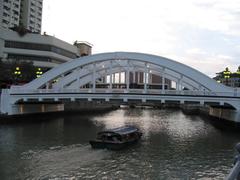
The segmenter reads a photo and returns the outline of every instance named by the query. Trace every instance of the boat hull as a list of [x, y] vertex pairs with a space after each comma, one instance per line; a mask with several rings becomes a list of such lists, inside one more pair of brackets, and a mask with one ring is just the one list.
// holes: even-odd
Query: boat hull
[[94, 140], [93, 141], [89, 141], [90, 145], [91, 143], [92, 148], [97, 149], [105, 149], [116, 150], [120, 150], [129, 146], [130, 145], [134, 144], [139, 141], [138, 140], [137, 138], [136, 140], [128, 142], [117, 142], [119, 143], [113, 142], [106, 142]]

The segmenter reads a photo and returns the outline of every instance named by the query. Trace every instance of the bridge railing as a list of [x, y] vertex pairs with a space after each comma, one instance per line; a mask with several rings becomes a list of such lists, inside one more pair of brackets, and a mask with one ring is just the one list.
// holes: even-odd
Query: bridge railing
[[236, 97], [240, 97], [240, 93], [236, 91], [237, 92], [217, 92], [201, 91], [193, 90], [195, 91], [189, 90], [185, 90], [181, 91], [175, 90], [167, 90], [151, 89], [147, 89], [145, 92], [144, 89], [128, 89], [130, 90], [124, 89], [112, 89], [98, 88], [94, 90], [90, 88], [83, 89], [24, 89], [16, 87], [10, 89], [10, 94], [37, 94], [42, 93], [40, 94], [49, 93], [120, 93], [139, 94], [154, 94], [159, 95], [157, 94], [174, 95], [182, 95], [201, 96], [225, 96]]
[[235, 147], [238, 152], [238, 155], [236, 156], [234, 161], [234, 165], [230, 172], [226, 178], [226, 180], [233, 180], [240, 179], [240, 143], [236, 144], [236, 147]]

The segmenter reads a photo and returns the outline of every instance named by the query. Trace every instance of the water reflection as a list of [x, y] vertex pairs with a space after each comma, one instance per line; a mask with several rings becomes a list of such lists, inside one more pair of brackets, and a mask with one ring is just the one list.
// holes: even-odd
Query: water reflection
[[[239, 139], [240, 135], [235, 133], [231, 133], [218, 130], [205, 120], [197, 116], [187, 116], [176, 110], [137, 109], [121, 109], [97, 116], [83, 115], [67, 116], [59, 118], [49, 117], [50, 121], [41, 121], [34, 123], [28, 123], [0, 126], [0, 179], [48, 179], [61, 178], [66, 179], [70, 178], [109, 179], [197, 179], [202, 178], [223, 179], [230, 170], [235, 152], [233, 147]], [[137, 126], [143, 131], [144, 135], [141, 143], [121, 151], [94, 150], [89, 146], [88, 141], [94, 138], [97, 132], [106, 128], [112, 128], [128, 124]]]

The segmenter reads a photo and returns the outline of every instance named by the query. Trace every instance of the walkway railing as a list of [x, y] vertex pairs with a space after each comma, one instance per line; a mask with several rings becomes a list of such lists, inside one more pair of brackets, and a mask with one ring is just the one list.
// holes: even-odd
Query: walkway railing
[[236, 146], [236, 150], [237, 150], [239, 154], [235, 157], [234, 167], [231, 169], [231, 171], [227, 177], [226, 180], [238, 180], [240, 177], [240, 144], [239, 142]]
[[199, 91], [195, 91], [185, 90], [181, 91], [175, 90], [167, 90], [151, 89], [147, 89], [145, 92], [144, 89], [128, 89], [130, 90], [124, 89], [112, 89], [98, 88], [94, 90], [89, 88], [89, 89], [41, 89], [33, 90], [35, 89], [24, 89], [16, 87], [10, 89], [10, 94], [24, 94], [51, 93], [99, 93], [119, 93], [138, 94], [155, 94], [164, 95], [162, 94], [169, 95], [182, 95], [201, 96], [219, 96], [236, 97], [240, 97], [240, 92], [217, 92]]

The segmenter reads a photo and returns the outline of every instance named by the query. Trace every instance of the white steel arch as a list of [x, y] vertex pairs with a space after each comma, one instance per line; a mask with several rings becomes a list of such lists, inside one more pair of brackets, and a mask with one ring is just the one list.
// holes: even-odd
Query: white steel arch
[[[29, 83], [22, 86], [13, 86], [9, 89], [2, 90], [1, 99], [0, 112], [11, 115], [21, 113], [21, 108], [19, 109], [18, 103], [33, 102], [61, 102], [63, 98], [71, 101], [86, 100], [90, 101], [95, 100], [101, 100], [110, 101], [119, 100], [124, 102], [133, 101], [140, 101], [144, 103], [151, 101], [165, 103], [166, 101], [179, 102], [182, 104], [190, 102], [196, 102], [200, 104], [216, 103], [222, 106], [231, 105], [240, 113], [240, 95], [239, 90], [222, 85], [200, 72], [188, 66], [172, 60], [163, 57], [152, 55], [139, 53], [125, 52], [114, 52], [112, 53], [105, 53], [82, 57], [60, 65], [43, 74], [42, 77], [36, 79]], [[164, 86], [170, 82], [175, 82], [177, 87], [170, 89]], [[156, 83], [152, 81], [153, 75], [160, 80]], [[119, 82], [119, 84], [114, 81], [118, 73]], [[124, 78], [123, 84], [119, 79]], [[119, 77], [123, 73], [125, 77]]]
[[[60, 65], [54, 68], [47, 72], [40, 78], [38, 78], [29, 83], [22, 86], [15, 87], [11, 87], [11, 89], [28, 89], [34, 90], [46, 88], [61, 88], [72, 89], [79, 88], [85, 84], [92, 83], [94, 87], [96, 82], [99, 78], [113, 73], [122, 71], [129, 72], [142, 72], [155, 74], [174, 81], [177, 82], [177, 86], [186, 87], [192, 90], [205, 90], [211, 92], [233, 92], [233, 88], [227, 87], [219, 83], [200, 72], [188, 66], [183, 64], [163, 57], [152, 55], [140, 53], [126, 52], [114, 52], [112, 53], [105, 53], [82, 57]], [[54, 81], [59, 80], [56, 82]]]

